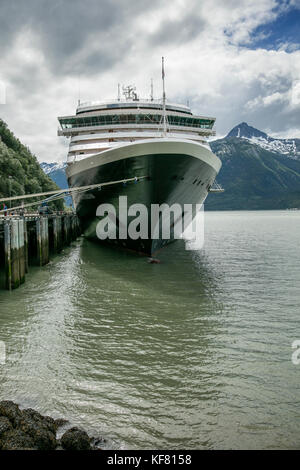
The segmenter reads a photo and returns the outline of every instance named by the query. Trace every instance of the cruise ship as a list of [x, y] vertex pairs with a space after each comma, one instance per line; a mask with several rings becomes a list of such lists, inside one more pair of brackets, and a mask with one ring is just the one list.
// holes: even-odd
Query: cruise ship
[[[164, 84], [162, 99], [153, 99], [152, 92], [148, 100], [139, 98], [133, 86], [123, 87], [124, 98], [120, 96], [120, 86], [117, 99], [109, 101], [79, 102], [75, 114], [58, 118], [60, 126], [57, 134], [70, 138], [66, 172], [70, 188], [93, 186], [86, 191], [74, 191], [73, 200], [76, 211], [81, 221], [84, 235], [90, 239], [98, 240], [97, 227], [100, 218], [96, 215], [99, 204], [110, 203], [118, 210], [120, 196], [127, 196], [127, 206], [138, 203], [144, 204], [150, 210], [152, 204], [167, 204], [172, 207], [173, 203], [194, 205], [203, 203], [208, 194], [221, 167], [220, 159], [212, 153], [206, 139], [216, 133], [213, 129], [215, 118], [197, 115], [193, 115], [190, 106], [168, 102], [165, 97]], [[118, 246], [133, 250], [151, 256], [164, 245], [170, 242], [173, 238], [153, 237], [149, 224], [149, 236], [136, 239], [118, 237], [105, 240]]]

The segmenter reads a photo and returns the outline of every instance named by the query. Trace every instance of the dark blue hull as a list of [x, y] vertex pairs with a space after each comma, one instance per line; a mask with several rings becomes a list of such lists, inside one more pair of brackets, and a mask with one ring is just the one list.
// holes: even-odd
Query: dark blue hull
[[[147, 176], [136, 183], [132, 182], [116, 184], [104, 187], [100, 190], [96, 189], [74, 196], [75, 207], [82, 224], [85, 236], [90, 239], [100, 241], [97, 236], [96, 227], [99, 220], [96, 216], [96, 212], [99, 205], [105, 203], [110, 203], [118, 210], [120, 196], [128, 196], [128, 206], [137, 203], [142, 203], [147, 207], [150, 214], [151, 204], [165, 204], [171, 205], [178, 202], [182, 207], [186, 204], [201, 204], [207, 196], [209, 188], [213, 182], [217, 172], [212, 166], [198, 158], [189, 155], [179, 154], [165, 154], [161, 156], [154, 154], [127, 158], [93, 167], [76, 173], [68, 178], [69, 187], [89, 185], [132, 178], [142, 176]], [[151, 239], [150, 228], [148, 240], [142, 239], [133, 240], [129, 238], [106, 241], [118, 246], [136, 251], [150, 256], [173, 239]]]

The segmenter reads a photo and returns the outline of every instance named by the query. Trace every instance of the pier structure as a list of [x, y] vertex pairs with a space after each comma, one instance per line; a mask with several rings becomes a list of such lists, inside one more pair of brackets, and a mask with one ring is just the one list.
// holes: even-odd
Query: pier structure
[[25, 282], [25, 277], [28, 272], [30, 265], [45, 266], [49, 261], [50, 255], [59, 253], [62, 249], [81, 235], [79, 220], [75, 213], [63, 213], [62, 214], [13, 216], [0, 216], [0, 268], [4, 268], [5, 277], [0, 286], [10, 290], [15, 289]]
[[[69, 188], [32, 194], [0, 197], [0, 203], [17, 202], [18, 206], [0, 209], [0, 290], [3, 284], [7, 290], [15, 289], [25, 282], [25, 276], [28, 272], [28, 265], [45, 266], [49, 261], [49, 256], [60, 252], [64, 246], [67, 246], [81, 234], [80, 222], [75, 212], [41, 213], [41, 209], [46, 207], [48, 203], [74, 194], [93, 190], [112, 185], [125, 184], [129, 182], [135, 183], [140, 180], [148, 178], [148, 176], [136, 176], [125, 179], [98, 183], [90, 185]], [[25, 210], [30, 210], [34, 207], [40, 206], [39, 212], [23, 215]], [[38, 201], [25, 204], [25, 200], [39, 198]], [[5, 281], [2, 283], [2, 270], [5, 266]]]

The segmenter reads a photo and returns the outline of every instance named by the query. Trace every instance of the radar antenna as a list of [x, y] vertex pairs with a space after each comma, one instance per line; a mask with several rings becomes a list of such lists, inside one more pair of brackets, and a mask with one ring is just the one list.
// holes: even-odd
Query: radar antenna
[[136, 91], [136, 87], [131, 85], [126, 86], [128, 87], [122, 87], [123, 91], [123, 93], [127, 101], [133, 100], [134, 101], [138, 101], [138, 97]]

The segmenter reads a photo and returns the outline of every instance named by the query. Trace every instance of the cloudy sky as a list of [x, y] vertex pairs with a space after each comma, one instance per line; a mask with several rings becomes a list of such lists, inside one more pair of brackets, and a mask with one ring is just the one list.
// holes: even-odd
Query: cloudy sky
[[154, 79], [154, 96], [161, 97], [161, 56], [165, 55], [167, 96], [170, 101], [189, 103], [194, 113], [216, 116], [217, 136], [223, 136], [235, 125], [244, 121], [274, 136], [300, 137], [300, 0], [64, 0], [0, 0], [0, 103], [6, 90], [6, 104], [0, 104], [0, 116], [23, 142], [30, 147], [40, 161], [63, 161], [66, 157], [68, 141], [62, 137], [57, 137], [57, 116], [74, 114], [77, 101], [117, 98], [117, 84], [135, 84], [140, 96], [149, 97], [150, 79]]

